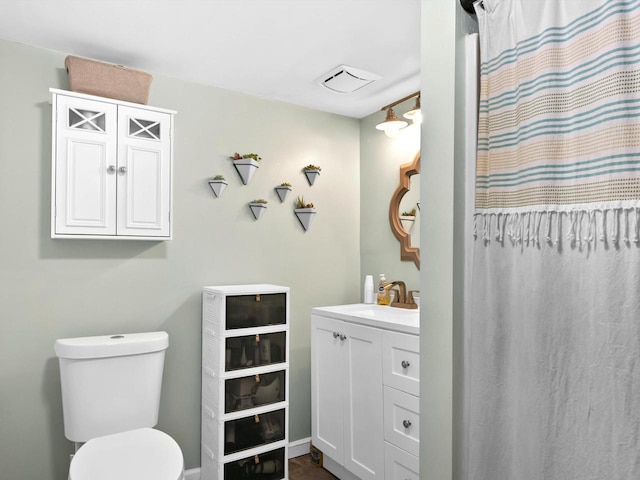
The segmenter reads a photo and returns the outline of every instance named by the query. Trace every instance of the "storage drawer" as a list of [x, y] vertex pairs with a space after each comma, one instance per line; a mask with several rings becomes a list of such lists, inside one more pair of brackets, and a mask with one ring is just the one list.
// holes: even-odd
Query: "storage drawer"
[[288, 471], [286, 447], [282, 447], [254, 455], [237, 457], [239, 456], [234, 455], [234, 459], [224, 462], [215, 460], [209, 447], [204, 442], [201, 446], [201, 480], [282, 480], [288, 478]]
[[419, 336], [386, 331], [383, 334], [383, 378], [384, 384], [413, 395], [419, 396], [420, 355], [419, 350]]
[[414, 396], [386, 386], [384, 388], [384, 439], [390, 443], [403, 449], [417, 457], [419, 456], [419, 397]]
[[281, 448], [276, 450], [262, 454], [246, 457], [236, 461], [226, 463], [224, 466], [224, 480], [236, 480], [240, 479], [257, 480], [278, 480], [286, 478], [287, 463], [285, 457], [285, 449]]
[[419, 461], [418, 457], [414, 456], [399, 448], [385, 441], [385, 480], [420, 480], [419, 471]]
[[223, 420], [216, 418], [213, 411], [207, 406], [202, 405], [202, 440], [211, 448], [213, 457], [220, 460], [225, 456], [253, 448], [284, 440], [286, 431], [286, 413], [284, 408], [277, 410], [255, 414], [239, 418]]
[[225, 338], [225, 371], [229, 371], [286, 362], [285, 354], [286, 350], [286, 331], [271, 333], [229, 337]]
[[203, 367], [202, 382], [202, 397], [214, 408], [220, 406], [224, 400], [224, 414], [285, 401], [286, 397], [286, 371], [284, 370], [228, 379], [222, 379], [215, 377], [207, 369]]
[[226, 330], [267, 326], [272, 325], [285, 325], [287, 320], [287, 295], [284, 293], [275, 293], [271, 294], [262, 294], [226, 296]]

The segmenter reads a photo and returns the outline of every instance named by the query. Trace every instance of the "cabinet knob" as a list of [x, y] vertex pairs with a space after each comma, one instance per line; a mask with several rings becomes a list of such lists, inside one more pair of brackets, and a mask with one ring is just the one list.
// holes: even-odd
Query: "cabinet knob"
[[404, 359], [401, 363], [401, 365], [403, 369], [407, 369], [410, 365], [410, 362], [405, 360]]
[[118, 170], [120, 174], [126, 174], [127, 170], [128, 169], [124, 166], [123, 166], [118, 169]]
[[403, 423], [404, 428], [407, 429], [412, 425], [410, 420], [403, 420], [402, 425]]
[[340, 334], [340, 340], [343, 341], [347, 338], [346, 335]]
[[107, 169], [107, 173], [111, 174], [115, 173], [116, 169], [117, 168], [113, 165], [109, 165]]
[[341, 335], [337, 332], [333, 332], [333, 337], [334, 339], [339, 337]]

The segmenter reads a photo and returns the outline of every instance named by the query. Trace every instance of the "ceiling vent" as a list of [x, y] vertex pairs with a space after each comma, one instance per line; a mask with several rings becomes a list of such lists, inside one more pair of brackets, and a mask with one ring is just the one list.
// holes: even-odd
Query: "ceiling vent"
[[331, 91], [338, 93], [351, 93], [381, 78], [380, 76], [366, 71], [345, 65], [341, 65], [321, 77], [320, 84]]

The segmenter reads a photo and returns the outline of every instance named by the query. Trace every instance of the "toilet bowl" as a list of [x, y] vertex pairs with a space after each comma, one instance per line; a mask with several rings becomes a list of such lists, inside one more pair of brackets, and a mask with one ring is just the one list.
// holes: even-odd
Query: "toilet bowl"
[[72, 459], [69, 472], [69, 480], [184, 480], [184, 466], [182, 453], [177, 443], [168, 435], [152, 428], [142, 428], [134, 430], [93, 438], [80, 447]]

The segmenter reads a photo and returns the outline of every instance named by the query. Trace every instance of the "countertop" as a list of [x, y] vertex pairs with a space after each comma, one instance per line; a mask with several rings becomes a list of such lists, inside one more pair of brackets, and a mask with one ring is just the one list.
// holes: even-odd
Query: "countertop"
[[420, 314], [418, 309], [412, 310], [373, 304], [350, 304], [346, 305], [319, 307], [312, 308], [312, 314], [332, 318], [336, 318], [342, 320], [373, 327], [405, 333], [419, 335], [420, 331]]

